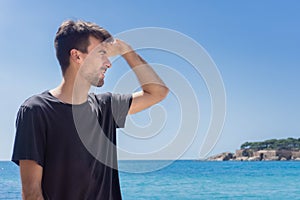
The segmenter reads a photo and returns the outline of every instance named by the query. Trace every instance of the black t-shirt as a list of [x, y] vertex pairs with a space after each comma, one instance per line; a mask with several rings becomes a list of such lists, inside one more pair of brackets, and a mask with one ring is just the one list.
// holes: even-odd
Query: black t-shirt
[[89, 94], [88, 101], [79, 105], [73, 105], [64, 103], [46, 91], [41, 94], [33, 96], [25, 101], [21, 106], [17, 116], [16, 125], [16, 135], [12, 159], [18, 165], [20, 160], [33, 160], [43, 167], [42, 187], [43, 193], [45, 199], [58, 200], [111, 199], [121, 199], [121, 195], [117, 167], [116, 138], [116, 128], [120, 128], [124, 127], [125, 121], [132, 99], [132, 95], [123, 95], [107, 93], [97, 95], [93, 94]]

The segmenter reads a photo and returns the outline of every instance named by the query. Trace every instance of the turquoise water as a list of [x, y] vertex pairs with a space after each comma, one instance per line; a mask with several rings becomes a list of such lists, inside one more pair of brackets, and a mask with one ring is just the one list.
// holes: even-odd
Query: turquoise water
[[0, 161], [0, 198], [1, 200], [11, 199], [21, 199], [21, 195], [20, 193], [21, 187], [19, 175], [19, 169], [14, 163], [10, 162], [6, 162]]
[[[260, 199], [266, 200], [268, 199], [289, 200], [300, 199], [300, 162], [209, 162], [187, 161], [177, 161], [162, 169], [157, 171], [139, 174], [120, 172], [120, 177], [122, 193], [125, 200], [146, 199], [178, 199], [182, 200], [199, 199]], [[17, 166], [10, 162], [0, 162], [0, 199], [21, 199], [20, 190], [19, 170]], [[134, 172], [134, 169], [140, 170], [141, 168], [158, 165], [160, 161], [120, 161], [120, 168], [130, 167]]]

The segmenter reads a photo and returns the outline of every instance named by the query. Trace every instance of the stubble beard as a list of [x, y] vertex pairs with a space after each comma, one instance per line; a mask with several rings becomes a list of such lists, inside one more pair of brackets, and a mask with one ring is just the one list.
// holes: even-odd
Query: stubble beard
[[104, 80], [102, 79], [100, 79], [96, 85], [93, 86], [98, 87], [102, 87], [104, 84]]
[[102, 78], [94, 76], [94, 74], [87, 74], [85, 79], [91, 84], [89, 85], [91, 85], [95, 87], [102, 87], [104, 84], [104, 78]]
[[90, 84], [95, 87], [102, 87], [104, 84], [104, 79], [97, 77], [92, 77], [94, 78], [90, 78]]

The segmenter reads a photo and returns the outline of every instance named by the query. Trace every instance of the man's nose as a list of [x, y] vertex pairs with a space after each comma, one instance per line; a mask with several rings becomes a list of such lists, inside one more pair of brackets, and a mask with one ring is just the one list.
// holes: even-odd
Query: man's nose
[[109, 59], [107, 57], [106, 63], [105, 61], [105, 65], [107, 68], [111, 68], [112, 65]]

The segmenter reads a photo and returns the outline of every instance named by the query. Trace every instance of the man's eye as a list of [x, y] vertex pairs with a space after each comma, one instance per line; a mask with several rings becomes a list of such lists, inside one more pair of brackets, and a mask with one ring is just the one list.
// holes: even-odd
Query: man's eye
[[105, 50], [101, 50], [98, 52], [102, 55], [106, 54], [107, 52]]

